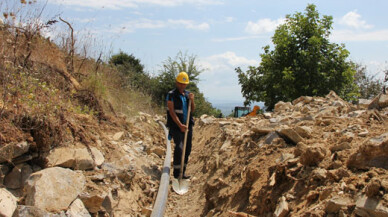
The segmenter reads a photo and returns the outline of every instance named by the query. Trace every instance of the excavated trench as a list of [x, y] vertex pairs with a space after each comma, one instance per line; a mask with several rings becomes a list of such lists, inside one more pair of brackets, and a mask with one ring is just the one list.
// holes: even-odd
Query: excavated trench
[[[165, 216], [307, 216], [346, 215], [351, 216], [386, 215], [388, 200], [388, 174], [386, 173], [387, 163], [380, 160], [388, 157], [386, 146], [388, 145], [388, 108], [382, 108], [369, 110], [361, 105], [351, 105], [341, 99], [333, 92], [324, 97], [302, 97], [291, 103], [278, 102], [274, 112], [251, 117], [217, 119], [213, 117], [203, 116], [197, 119], [194, 129], [193, 150], [189, 160], [188, 171], [192, 177], [189, 192], [184, 195], [178, 195], [170, 189]], [[370, 208], [362, 202], [366, 200], [371, 201], [378, 205]]]
[[[194, 128], [193, 149], [189, 162], [188, 168], [188, 172], [192, 177], [190, 184], [190, 191], [183, 195], [179, 195], [170, 189], [165, 216], [222, 216], [231, 215], [235, 212], [247, 211], [249, 206], [250, 191], [254, 183], [260, 183], [265, 184], [268, 174], [268, 167], [275, 165], [275, 160], [280, 154], [279, 147], [283, 147], [286, 144], [273, 144], [273, 147], [260, 147], [256, 144], [260, 138], [256, 136], [248, 139], [245, 133], [250, 131], [249, 126], [245, 123], [249, 119], [214, 119], [208, 116], [208, 120], [212, 123], [206, 123], [206, 118], [202, 119], [198, 119], [197, 124]], [[264, 156], [270, 155], [268, 159]]]
[[[164, 216], [306, 216], [388, 216], [388, 161], [388, 108], [388, 103], [386, 94], [366, 105], [353, 105], [344, 101], [333, 92], [324, 97], [301, 97], [290, 103], [280, 102], [276, 104], [274, 112], [261, 114], [254, 117], [230, 118], [213, 118], [205, 115], [196, 119], [193, 137], [193, 147], [187, 171], [192, 177], [189, 192], [184, 195], [177, 195], [170, 187]], [[90, 115], [77, 115], [65, 117], [67, 129], [63, 138], [73, 142], [69, 146], [53, 147], [44, 160], [48, 162], [47, 167], [38, 167], [29, 161], [14, 167], [5, 162], [0, 165], [3, 172], [0, 179], [7, 189], [11, 189], [15, 196], [13, 200], [16, 216], [25, 216], [25, 212], [37, 210], [47, 215], [56, 214], [63, 215], [78, 209], [79, 203], [84, 206], [78, 213], [89, 213], [93, 216], [149, 216], [154, 205], [163, 172], [163, 162], [166, 146], [163, 131], [153, 116], [141, 112], [139, 116], [126, 120], [119, 119], [114, 122], [99, 123]], [[40, 181], [53, 183], [50, 191], [37, 189], [38, 184], [31, 174], [31, 178], [17, 168], [30, 168], [29, 172], [44, 174], [54, 171], [60, 174], [67, 172], [82, 177], [82, 188], [74, 189], [73, 197], [68, 197], [64, 208], [58, 207], [58, 203], [37, 203], [53, 195], [68, 196], [68, 192], [57, 192], [65, 186], [70, 189], [74, 181], [64, 181], [53, 176], [47, 176]], [[18, 136], [10, 122], [2, 133], [10, 138], [30, 138], [20, 132]], [[99, 151], [99, 158], [91, 158], [88, 148]], [[7, 156], [13, 160], [18, 159], [19, 155]], [[5, 146], [2, 150], [6, 153], [5, 149], [14, 146]], [[19, 175], [28, 179], [24, 182]], [[75, 153], [71, 157], [65, 153]], [[31, 186], [26, 190], [25, 183]], [[31, 154], [27, 151], [22, 156]]]

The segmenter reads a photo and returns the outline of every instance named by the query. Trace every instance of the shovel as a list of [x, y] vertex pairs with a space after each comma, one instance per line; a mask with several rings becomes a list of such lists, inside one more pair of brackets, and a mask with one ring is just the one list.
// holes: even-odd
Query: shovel
[[189, 181], [187, 180], [182, 179], [183, 175], [184, 163], [186, 148], [187, 138], [189, 127], [190, 116], [191, 108], [191, 102], [189, 99], [188, 111], [186, 123], [187, 128], [185, 132], [183, 146], [182, 152], [181, 165], [179, 179], [173, 179], [172, 182], [172, 186], [174, 191], [178, 194], [182, 195], [188, 192], [189, 185]]

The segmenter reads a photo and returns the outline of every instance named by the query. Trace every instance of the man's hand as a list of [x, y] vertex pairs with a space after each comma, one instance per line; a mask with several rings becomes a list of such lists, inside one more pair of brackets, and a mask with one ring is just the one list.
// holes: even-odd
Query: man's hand
[[183, 124], [180, 124], [179, 127], [181, 131], [181, 132], [185, 132], [187, 130], [187, 126]]
[[195, 94], [191, 93], [189, 95], [190, 102], [191, 100], [193, 103], [194, 99], [194, 95]]

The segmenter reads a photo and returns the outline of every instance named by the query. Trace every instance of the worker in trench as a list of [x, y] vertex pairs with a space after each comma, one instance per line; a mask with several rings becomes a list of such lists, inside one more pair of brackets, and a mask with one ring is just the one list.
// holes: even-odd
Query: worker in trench
[[189, 126], [187, 127], [186, 125], [188, 113], [189, 99], [191, 102], [191, 113], [195, 111], [194, 94], [186, 90], [186, 88], [189, 83], [189, 78], [187, 72], [180, 72], [176, 78], [176, 88], [168, 92], [166, 99], [167, 103], [167, 126], [169, 129], [169, 139], [173, 138], [175, 145], [173, 160], [173, 172], [174, 178], [178, 178], [180, 174], [182, 156], [184, 139], [186, 129], [188, 129], [186, 146], [184, 162], [183, 175], [182, 179], [188, 179], [191, 177], [185, 174], [186, 169], [189, 158], [191, 152], [192, 144], [192, 140], [194, 120], [191, 114], [190, 115]]

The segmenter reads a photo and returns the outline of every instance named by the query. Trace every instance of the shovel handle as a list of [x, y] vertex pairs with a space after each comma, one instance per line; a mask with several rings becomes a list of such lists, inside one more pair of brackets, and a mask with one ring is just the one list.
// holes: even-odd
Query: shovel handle
[[182, 150], [181, 165], [179, 178], [179, 182], [181, 181], [183, 176], [184, 162], [186, 149], [187, 137], [189, 129], [189, 125], [191, 109], [191, 101], [189, 98], [188, 108], [188, 112], [186, 122], [186, 127], [187, 127], [185, 132], [184, 139], [183, 148]]

